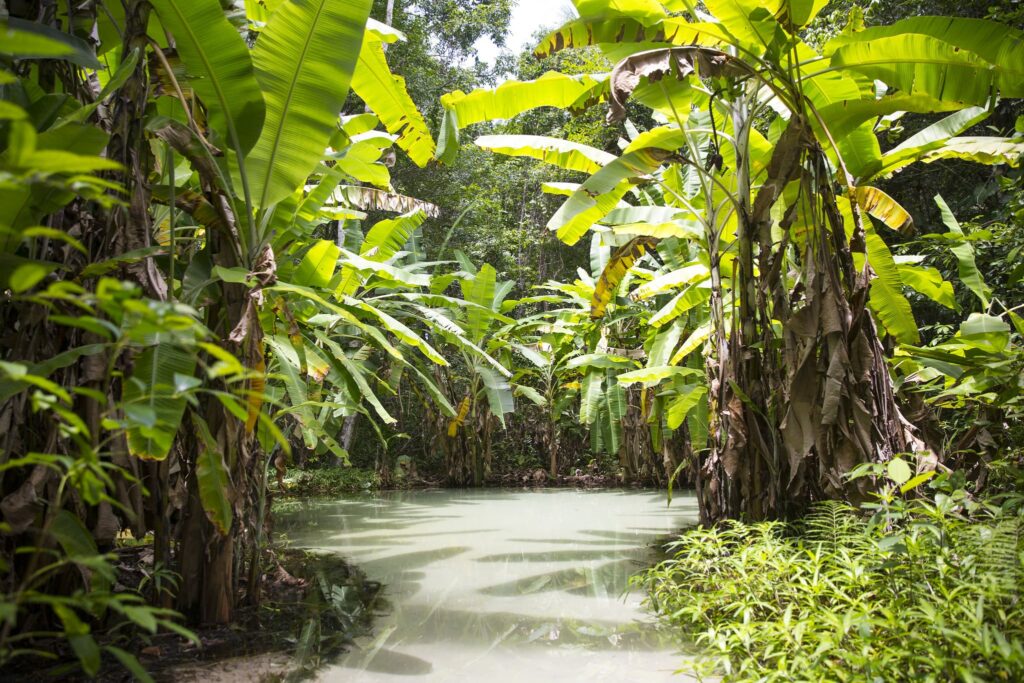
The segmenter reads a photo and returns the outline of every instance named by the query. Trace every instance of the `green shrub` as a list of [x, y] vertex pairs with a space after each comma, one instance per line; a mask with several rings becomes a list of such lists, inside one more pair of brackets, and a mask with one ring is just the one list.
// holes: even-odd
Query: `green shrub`
[[285, 478], [286, 489], [283, 493], [288, 495], [307, 496], [333, 496], [349, 493], [377, 490], [380, 486], [380, 478], [373, 470], [350, 467], [326, 467], [321, 469], [301, 470], [289, 470]]
[[650, 607], [700, 645], [702, 653], [692, 662], [697, 675], [723, 674], [726, 681], [1024, 681], [1024, 608], [1020, 601], [1024, 580], [1024, 524], [1019, 510], [965, 504], [965, 494], [937, 494], [935, 501], [917, 500], [884, 506], [871, 520], [839, 502], [820, 505], [798, 526], [779, 522], [735, 523], [689, 531], [673, 544], [674, 557], [634, 579], [648, 589]]

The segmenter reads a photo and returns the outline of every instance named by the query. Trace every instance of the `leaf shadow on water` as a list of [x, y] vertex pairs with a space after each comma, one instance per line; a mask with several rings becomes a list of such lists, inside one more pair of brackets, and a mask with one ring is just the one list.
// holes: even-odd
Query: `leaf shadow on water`
[[643, 554], [643, 550], [634, 548], [614, 549], [607, 549], [593, 550], [577, 549], [544, 551], [536, 552], [518, 552], [489, 555], [475, 558], [475, 562], [579, 562], [608, 559], [631, 558]]
[[422, 568], [434, 562], [446, 559], [468, 552], [471, 548], [467, 546], [454, 546], [429, 550], [423, 550], [397, 554], [360, 562], [360, 568], [370, 576], [392, 575], [412, 569]]
[[458, 518], [464, 516], [454, 511], [462, 504], [449, 497], [431, 496], [405, 500], [381, 497], [349, 498], [338, 500], [307, 500], [299, 502], [275, 513], [275, 522], [279, 529], [304, 529], [328, 527], [334, 530], [346, 530], [350, 529], [349, 520], [356, 520], [359, 531], [370, 525], [376, 529], [402, 529], [434, 520]]
[[578, 533], [597, 537], [600, 539], [607, 539], [614, 540], [620, 543], [642, 544], [645, 543], [647, 538], [653, 540], [670, 532], [660, 529], [651, 529], [625, 528], [619, 531], [597, 530], [583, 530]]
[[430, 662], [415, 656], [382, 647], [370, 653], [355, 651], [341, 658], [335, 665], [346, 668], [385, 674], [405, 676], [418, 676], [427, 675], [433, 672], [433, 666]]
[[462, 529], [449, 531], [429, 532], [423, 533], [415, 532], [369, 536], [359, 536], [365, 531], [377, 531], [375, 528], [356, 531], [342, 535], [345, 539], [351, 541], [352, 545], [358, 544], [363, 545], [376, 545], [382, 543], [393, 545], [397, 542], [408, 540], [417, 540], [421, 538], [456, 535], [465, 535], [481, 533], [487, 533], [499, 531], [498, 529]]
[[642, 568], [644, 564], [631, 559], [622, 559], [600, 565], [596, 567], [574, 567], [530, 576], [483, 588], [478, 592], [488, 595], [510, 597], [552, 591], [562, 591], [578, 595], [607, 597], [621, 595], [625, 589], [629, 576]]
[[509, 542], [532, 544], [547, 544], [565, 546], [578, 546], [582, 545], [591, 546], [628, 546], [632, 548], [637, 546], [636, 539], [632, 538], [621, 540], [617, 540], [565, 538], [542, 539], [524, 538], [509, 538]]

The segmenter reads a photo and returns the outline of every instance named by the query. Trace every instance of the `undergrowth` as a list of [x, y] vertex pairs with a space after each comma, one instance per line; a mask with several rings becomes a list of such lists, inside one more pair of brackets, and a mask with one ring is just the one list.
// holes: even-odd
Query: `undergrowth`
[[1019, 502], [1005, 500], [999, 505], [972, 502], [960, 491], [925, 499], [888, 501], [871, 517], [843, 503], [822, 503], [798, 524], [771, 522], [748, 524], [736, 522], [688, 531], [672, 544], [673, 557], [633, 580], [647, 589], [649, 606], [695, 641], [702, 653], [691, 663], [697, 676], [722, 675], [724, 681], [1024, 681], [1024, 606], [1020, 600], [1024, 581], [1024, 523]]
[[294, 469], [288, 470], [284, 478], [286, 489], [279, 493], [291, 496], [335, 496], [347, 493], [373, 491], [380, 488], [380, 478], [373, 470], [350, 467], [327, 467], [325, 468], [304, 470]]

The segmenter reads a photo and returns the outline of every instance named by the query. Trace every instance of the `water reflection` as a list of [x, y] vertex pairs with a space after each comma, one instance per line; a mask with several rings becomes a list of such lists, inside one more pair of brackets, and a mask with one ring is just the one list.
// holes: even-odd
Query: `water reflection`
[[661, 493], [612, 491], [590, 492], [561, 490], [533, 492], [487, 491], [434, 491], [393, 493], [311, 504], [305, 509], [283, 515], [282, 527], [296, 545], [343, 554], [361, 567], [370, 578], [386, 585], [375, 635], [317, 676], [322, 681], [483, 681], [487, 683], [520, 682], [524, 674], [542, 681], [670, 681], [681, 660], [674, 646], [639, 607], [640, 595], [623, 593], [629, 576], [652, 561], [650, 543], [696, 520], [695, 501], [678, 495], [669, 509]]

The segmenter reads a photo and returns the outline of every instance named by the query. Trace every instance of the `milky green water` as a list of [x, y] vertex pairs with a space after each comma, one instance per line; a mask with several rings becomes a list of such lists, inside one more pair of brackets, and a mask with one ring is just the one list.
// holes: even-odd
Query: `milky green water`
[[651, 543], [696, 520], [696, 500], [678, 495], [667, 508], [664, 492], [555, 490], [530, 492], [443, 490], [387, 493], [312, 504], [311, 508], [285, 515], [289, 538], [298, 546], [340, 554], [362, 568], [369, 578], [384, 583], [382, 614], [375, 622], [375, 634], [318, 675], [318, 680], [364, 682], [404, 681], [505, 683], [561, 681], [636, 682], [686, 680], [673, 672], [685, 661], [670, 636], [656, 629], [652, 618], [640, 606], [641, 594], [623, 594], [629, 576], [653, 563]]

